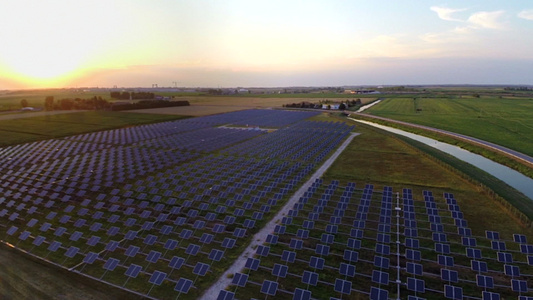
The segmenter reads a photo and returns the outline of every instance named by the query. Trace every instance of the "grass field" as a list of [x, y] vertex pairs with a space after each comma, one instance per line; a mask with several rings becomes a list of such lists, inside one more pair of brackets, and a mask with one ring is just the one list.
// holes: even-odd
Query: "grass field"
[[367, 110], [366, 113], [393, 119], [442, 129], [471, 136], [502, 145], [529, 155], [533, 155], [533, 136], [531, 132], [533, 128], [533, 120], [530, 115], [533, 110], [533, 100], [525, 99], [482, 98], [455, 99], [447, 98], [401, 98], [387, 99]]
[[184, 116], [149, 114], [132, 114], [121, 112], [111, 112], [90, 111], [86, 112], [80, 112], [28, 118], [24, 118], [13, 120], [4, 120], [0, 121], [0, 146], [3, 146], [52, 138], [62, 137], [77, 134], [96, 131], [113, 129], [123, 127], [181, 119]]

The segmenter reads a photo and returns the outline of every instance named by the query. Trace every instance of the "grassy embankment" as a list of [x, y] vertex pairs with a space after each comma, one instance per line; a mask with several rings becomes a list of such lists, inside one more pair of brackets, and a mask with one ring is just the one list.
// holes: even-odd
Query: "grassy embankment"
[[[383, 100], [379, 105], [374, 106], [365, 112], [374, 115], [437, 128], [471, 136], [501, 145], [529, 155], [533, 155], [533, 151], [530, 146], [533, 142], [533, 137], [530, 133], [533, 128], [533, 121], [530, 117], [533, 107], [533, 100], [525, 99], [474, 98], [464, 99], [434, 98], [428, 99], [396, 98]], [[456, 145], [510, 167], [528, 176], [533, 178], [533, 168], [504, 155], [495, 152], [486, 148], [440, 134], [431, 132], [421, 129], [394, 124], [373, 119], [372, 121], [404, 129], [411, 132], [431, 137], [444, 142]]]

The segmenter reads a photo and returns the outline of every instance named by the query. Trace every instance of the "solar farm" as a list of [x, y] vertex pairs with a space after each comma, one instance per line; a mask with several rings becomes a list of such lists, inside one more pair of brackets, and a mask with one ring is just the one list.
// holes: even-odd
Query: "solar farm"
[[521, 233], [506, 239], [497, 232], [488, 230], [482, 235], [474, 235], [453, 193], [433, 194], [429, 189], [416, 196], [409, 187], [396, 191], [387, 186], [376, 190], [371, 183], [339, 182], [313, 178], [313, 174], [353, 131], [354, 127], [342, 122], [310, 121], [316, 112], [253, 109], [203, 117], [103, 131], [0, 148], [0, 238], [3, 243], [58, 267], [148, 298], [165, 299], [198, 299], [232, 265], [259, 231], [276, 215], [298, 189], [310, 179], [311, 184], [274, 229], [246, 260], [245, 268], [231, 275], [231, 284], [217, 292], [218, 299], [510, 299], [533, 300], [533, 247]]

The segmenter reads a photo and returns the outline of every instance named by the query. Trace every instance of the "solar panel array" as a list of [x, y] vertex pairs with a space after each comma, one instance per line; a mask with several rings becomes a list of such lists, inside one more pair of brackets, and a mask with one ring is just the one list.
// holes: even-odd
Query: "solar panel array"
[[[280, 206], [326, 156], [348, 135], [353, 128], [342, 123], [308, 122], [301, 120], [317, 113], [264, 110], [253, 110], [221, 115], [114, 130], [0, 148], [0, 238], [15, 247], [74, 271], [155, 297], [169, 297], [197, 295], [202, 292], [198, 287], [205, 287], [219, 275], [221, 265], [228, 265], [245, 242]], [[263, 131], [219, 128], [213, 126], [245, 120], [254, 126], [265, 124], [282, 126], [292, 124], [289, 128], [267, 133]], [[254, 142], [261, 143], [262, 150], [260, 154], [255, 151]], [[284, 143], [289, 147], [280, 152], [280, 143]], [[301, 142], [288, 145], [291, 138]]]
[[256, 249], [255, 256], [249, 257], [244, 270], [234, 275], [231, 286], [226, 290], [220, 291], [219, 299], [241, 299], [274, 297], [281, 299], [422, 299], [533, 299], [532, 277], [533, 271], [533, 248], [524, 235], [514, 234], [511, 240], [504, 240], [498, 232], [486, 231], [482, 236], [472, 233], [457, 201], [450, 192], [436, 198], [429, 190], [414, 198], [410, 189], [405, 189], [396, 195], [390, 187], [384, 187], [382, 191], [375, 191], [372, 184], [358, 189], [354, 182], [342, 187], [337, 180], [325, 185], [320, 178], [308, 190], [267, 239], [266, 243]]

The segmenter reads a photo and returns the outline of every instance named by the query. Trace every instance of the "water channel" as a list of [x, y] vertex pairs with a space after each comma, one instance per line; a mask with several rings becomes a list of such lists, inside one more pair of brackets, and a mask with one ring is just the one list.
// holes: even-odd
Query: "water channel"
[[398, 129], [370, 122], [349, 118], [351, 120], [369, 125], [397, 134], [408, 137], [440, 150], [453, 156], [459, 159], [469, 163], [490, 174], [514, 188], [533, 200], [533, 179], [522, 174], [510, 168], [495, 162], [480, 155], [468, 151], [459, 147], [445, 143], [440, 142], [436, 140], [408, 132]]

